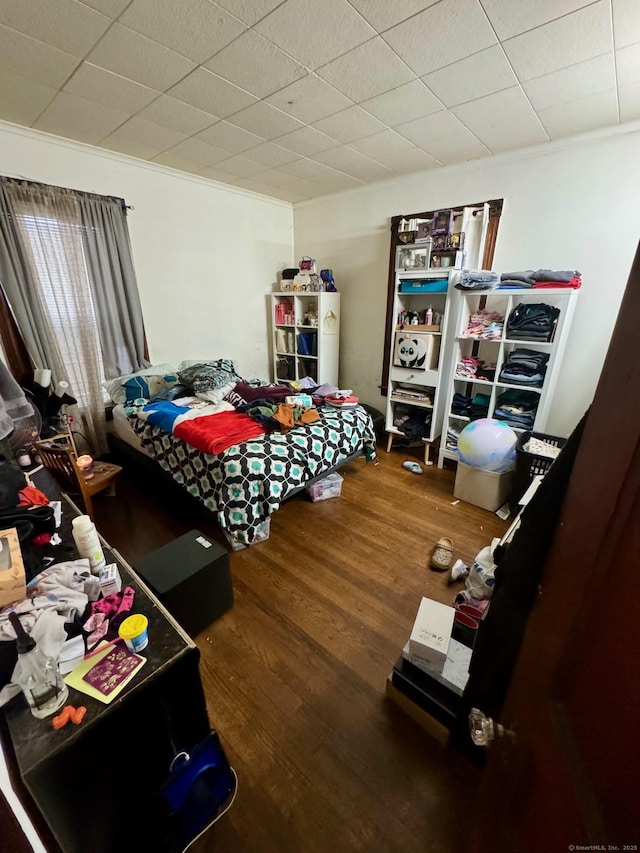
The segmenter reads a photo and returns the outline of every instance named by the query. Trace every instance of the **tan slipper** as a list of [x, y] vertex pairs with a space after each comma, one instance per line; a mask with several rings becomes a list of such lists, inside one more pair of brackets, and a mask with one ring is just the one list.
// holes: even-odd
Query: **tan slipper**
[[446, 537], [442, 537], [438, 541], [434, 549], [430, 562], [431, 568], [437, 571], [447, 571], [451, 566], [453, 555], [453, 544], [450, 538]]

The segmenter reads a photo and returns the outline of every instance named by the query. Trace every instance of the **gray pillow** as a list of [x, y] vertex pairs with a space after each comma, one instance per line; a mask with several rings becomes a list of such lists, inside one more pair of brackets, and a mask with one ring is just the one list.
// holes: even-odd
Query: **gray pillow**
[[148, 367], [134, 373], [113, 378], [105, 381], [103, 385], [109, 396], [114, 403], [124, 405], [126, 402], [126, 390], [123, 385], [130, 379], [136, 376], [153, 375], [162, 375], [175, 373], [175, 369], [170, 365], [166, 363], [160, 363]]

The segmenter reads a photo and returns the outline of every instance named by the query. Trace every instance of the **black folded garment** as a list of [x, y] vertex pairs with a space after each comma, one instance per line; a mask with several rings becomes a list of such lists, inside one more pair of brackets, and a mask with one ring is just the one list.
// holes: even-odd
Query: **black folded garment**
[[513, 309], [507, 320], [507, 338], [514, 340], [524, 340], [528, 339], [549, 342], [553, 335], [556, 321], [560, 313], [559, 308], [543, 303], [528, 303], [522, 302]]

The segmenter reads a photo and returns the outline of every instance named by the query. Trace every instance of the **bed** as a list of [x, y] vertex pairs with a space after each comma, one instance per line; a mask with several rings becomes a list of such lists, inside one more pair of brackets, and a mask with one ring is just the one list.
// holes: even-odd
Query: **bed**
[[232, 548], [237, 549], [250, 546], [268, 537], [270, 517], [287, 498], [362, 454], [374, 460], [376, 439], [371, 416], [362, 406], [341, 409], [326, 403], [317, 406], [318, 420], [313, 423], [294, 427], [285, 432], [268, 431], [227, 447], [218, 453], [207, 453], [164, 428], [147, 420], [120, 404], [113, 408], [113, 431], [120, 441], [151, 459], [190, 495], [197, 499], [216, 516]]

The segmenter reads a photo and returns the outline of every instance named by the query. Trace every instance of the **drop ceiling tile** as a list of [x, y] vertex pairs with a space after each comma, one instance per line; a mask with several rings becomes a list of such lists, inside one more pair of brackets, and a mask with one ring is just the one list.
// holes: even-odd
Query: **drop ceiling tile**
[[382, 32], [433, 5], [440, 0], [402, 0], [402, 2], [389, 2], [389, 0], [350, 0], [351, 3], [374, 28], [378, 32]]
[[204, 167], [198, 170], [198, 174], [211, 180], [214, 180], [220, 183], [231, 185], [235, 184], [241, 179], [237, 176], [215, 167]]
[[263, 165], [256, 162], [245, 156], [239, 155], [235, 155], [221, 161], [218, 165], [219, 168], [241, 177], [250, 177], [260, 172], [264, 171]]
[[154, 157], [152, 162], [187, 173], [200, 174], [203, 169], [202, 164], [197, 163], [186, 158], [180, 156], [171, 149], [160, 154]]
[[202, 67], [199, 67], [169, 90], [167, 94], [184, 101], [200, 109], [223, 118], [248, 106], [256, 103], [257, 99], [248, 93]]
[[252, 148], [264, 142], [263, 137], [260, 137], [226, 121], [220, 121], [198, 134], [197, 138], [202, 140], [210, 144], [223, 148], [232, 153], [238, 153]]
[[129, 118], [129, 114], [106, 107], [71, 94], [60, 92], [33, 125], [36, 129], [92, 144], [96, 144]]
[[337, 144], [335, 140], [312, 127], [307, 126], [277, 138], [277, 144], [305, 157], [331, 148], [335, 148]]
[[134, 0], [121, 16], [120, 22], [147, 37], [201, 64], [224, 47], [246, 30], [246, 26], [209, 0]]
[[305, 123], [311, 123], [332, 114], [340, 111], [352, 105], [351, 100], [314, 74], [310, 74], [265, 99], [269, 103]]
[[151, 104], [140, 111], [139, 116], [171, 129], [183, 132], [188, 135], [195, 134], [218, 121], [219, 117], [198, 109], [184, 102], [163, 94]]
[[140, 144], [150, 146], [162, 151], [174, 146], [185, 138], [185, 134], [181, 132], [167, 128], [137, 116], [133, 116], [121, 126], [114, 131], [113, 136], [121, 137]]
[[618, 124], [618, 115], [616, 89], [611, 89], [607, 91], [594, 93], [567, 103], [563, 103], [546, 109], [538, 110], [538, 114], [551, 139], [555, 139], [598, 128]]
[[412, 18], [394, 27], [383, 34], [385, 40], [417, 75], [421, 76], [497, 43], [497, 39], [477, 0], [443, 0]]
[[430, 141], [458, 133], [464, 128], [461, 122], [450, 112], [442, 110], [442, 111], [407, 122], [397, 126], [394, 130], [425, 151]]
[[619, 48], [640, 42], [640, 15], [638, 15], [638, 5], [637, 0], [612, 0], [613, 24], [615, 43], [615, 47]]
[[28, 126], [32, 124], [55, 96], [58, 91], [54, 88], [34, 81], [5, 69], [0, 72], [0, 119], [6, 121]]
[[357, 103], [393, 89], [414, 79], [414, 74], [379, 36], [355, 48], [345, 55], [318, 69], [318, 75]]
[[288, 0], [256, 25], [255, 29], [311, 70], [327, 63], [375, 35], [375, 31], [371, 27], [346, 0], [324, 0], [320, 3], [315, 0]]
[[353, 106], [313, 123], [313, 127], [342, 143], [348, 143], [385, 130], [385, 125], [358, 106]]
[[429, 74], [422, 78], [424, 82], [437, 97], [448, 107], [454, 106], [516, 85], [518, 81], [500, 45], [495, 45]]
[[421, 150], [415, 147], [411, 147], [410, 149], [389, 154], [382, 157], [378, 158], [378, 162], [393, 170], [395, 173], [403, 175], [420, 171], [424, 171], [436, 168], [440, 166], [439, 162]]
[[612, 38], [611, 21], [608, 0], [600, 0], [594, 4], [504, 42], [504, 49], [520, 81], [527, 81], [537, 77], [586, 60], [605, 53], [612, 49]]
[[161, 152], [160, 149], [114, 135], [110, 135], [100, 142], [100, 147], [140, 159], [146, 160], [150, 160]]
[[0, 25], [0, 68], [7, 69], [25, 77], [57, 88], [63, 85], [79, 62], [76, 58], [67, 53], [10, 29]]
[[588, 5], [594, 0], [536, 0], [536, 2], [513, 2], [513, 0], [481, 0], [482, 5], [500, 40], [505, 40], [529, 30], [533, 29]]
[[428, 141], [425, 145], [425, 150], [443, 165], [458, 163], [490, 155], [491, 151], [470, 132], [465, 128], [461, 128], [459, 132]]
[[317, 161], [306, 158], [302, 158], [281, 168], [281, 171], [294, 178], [303, 178], [312, 180], [317, 183], [325, 185], [331, 184], [335, 185], [342, 184], [341, 177], [345, 178], [352, 182], [352, 186], [360, 185], [360, 181], [335, 170]]
[[267, 184], [265, 184], [253, 178], [242, 178], [235, 183], [237, 187], [261, 194], [269, 197], [273, 197], [274, 188]]
[[387, 125], [394, 127], [398, 125], [442, 110], [442, 104], [421, 80], [415, 80], [396, 89], [363, 102], [361, 106]]
[[261, 101], [235, 114], [229, 119], [232, 124], [239, 126], [266, 139], [272, 139], [303, 127], [303, 123], [286, 114], [265, 102]]
[[193, 137], [190, 137], [172, 146], [170, 150], [179, 156], [203, 166], [212, 166], [223, 160], [228, 158], [232, 152], [223, 149], [206, 143]]
[[249, 30], [217, 54], [205, 64], [208, 69], [257, 96], [263, 98], [284, 87], [307, 74], [306, 69], [276, 46], [253, 30]]
[[136, 113], [157, 97], [159, 93], [152, 89], [148, 88], [100, 67], [85, 62], [80, 65], [65, 86], [64, 91], [77, 95], [115, 109], [121, 109], [131, 114]]
[[119, 24], [115, 23], [92, 52], [85, 58], [90, 62], [159, 91], [163, 91], [190, 72], [195, 66], [194, 62], [163, 46]]
[[272, 169], [289, 163], [297, 159], [297, 154], [274, 143], [265, 142], [249, 150], [248, 155], [252, 159]]
[[0, 2], [0, 23], [22, 33], [80, 58], [84, 56], [97, 42], [111, 24], [111, 19], [75, 0], [57, 0], [53, 2], [44, 3], [40, 0], [19, 0], [19, 2]]
[[620, 109], [620, 119], [624, 122], [640, 118], [640, 83], [618, 86], [618, 94]]
[[386, 130], [382, 132], [354, 142], [350, 143], [349, 147], [373, 159], [378, 160], [382, 157], [401, 151], [405, 151], [414, 147], [412, 143], [402, 136], [392, 130]]
[[520, 87], [513, 88], [489, 95], [471, 102], [456, 107], [451, 110], [493, 153], [513, 149], [547, 141], [547, 136], [534, 111]]
[[294, 178], [294, 182], [289, 189], [293, 193], [297, 194], [297, 200], [312, 198], [325, 194], [325, 192], [318, 183], [309, 180], [304, 178]]
[[291, 187], [295, 186], [296, 182], [301, 176], [290, 173], [283, 170], [269, 169], [254, 175], [255, 179], [261, 181], [274, 187]]
[[282, 0], [216, 0], [217, 5], [222, 7], [250, 26], [256, 23], [272, 11], [284, 1]]
[[535, 110], [547, 109], [591, 94], [615, 88], [613, 54], [605, 54], [600, 56], [534, 79], [523, 84], [523, 88]]
[[82, 0], [83, 4], [92, 8], [114, 19], [117, 18], [130, 2], [130, 0]]
[[381, 180], [392, 175], [392, 170], [346, 147], [340, 147], [314, 155], [313, 158], [333, 168], [366, 182]]
[[618, 85], [621, 86], [631, 85], [640, 82], [640, 43], [616, 51], [616, 70]]

